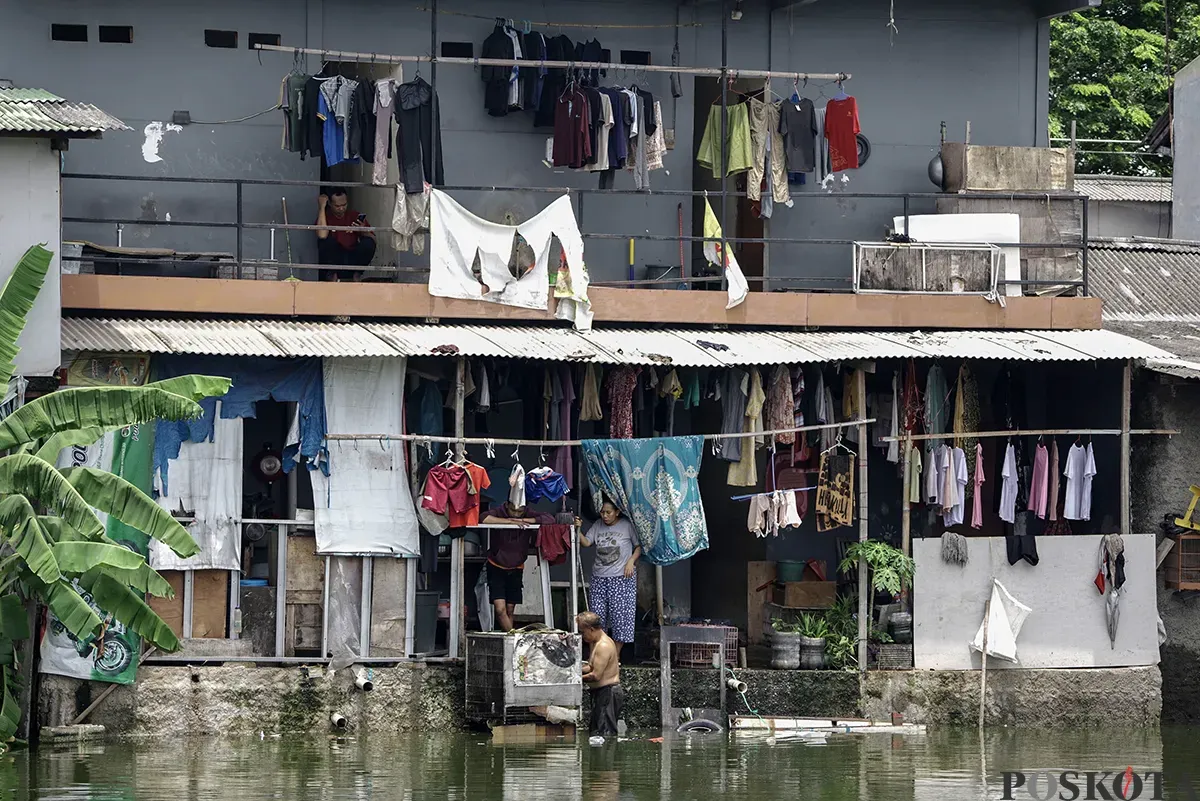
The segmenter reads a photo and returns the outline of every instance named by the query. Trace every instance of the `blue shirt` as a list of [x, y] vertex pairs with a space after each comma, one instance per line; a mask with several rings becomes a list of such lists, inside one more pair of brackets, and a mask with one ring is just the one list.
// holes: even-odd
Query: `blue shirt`
[[343, 162], [344, 140], [344, 129], [337, 122], [336, 115], [330, 110], [323, 94], [318, 93], [318, 116], [325, 121], [322, 128], [323, 146], [327, 167]]

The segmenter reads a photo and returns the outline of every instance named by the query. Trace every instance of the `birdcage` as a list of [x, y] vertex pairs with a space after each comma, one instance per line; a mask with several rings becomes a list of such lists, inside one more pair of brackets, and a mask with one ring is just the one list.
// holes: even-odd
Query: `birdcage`
[[467, 634], [466, 673], [466, 717], [475, 722], [495, 721], [506, 724], [537, 720], [528, 709], [535, 706], [579, 707], [582, 703], [581, 644], [579, 635], [560, 632], [492, 633], [472, 633]]
[[1200, 534], [1180, 534], [1175, 537], [1176, 543], [1165, 559], [1163, 566], [1165, 573], [1166, 588], [1180, 590], [1200, 590]]
[[[718, 647], [712, 644], [696, 643], [673, 643], [672, 648], [672, 666], [679, 668], [712, 668], [717, 657]], [[736, 627], [715, 625], [693, 624], [681, 624], [687, 627], [714, 629], [723, 629], [725, 633], [725, 664], [730, 667], [735, 667], [738, 653], [739, 631]]]

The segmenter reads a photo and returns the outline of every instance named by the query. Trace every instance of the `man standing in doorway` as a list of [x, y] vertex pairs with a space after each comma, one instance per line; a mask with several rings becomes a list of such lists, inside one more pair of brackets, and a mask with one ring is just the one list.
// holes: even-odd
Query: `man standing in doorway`
[[554, 516], [507, 503], [489, 510], [483, 520], [483, 524], [516, 524], [519, 528], [513, 529], [493, 529], [489, 532], [490, 546], [486, 554], [487, 560], [486, 568], [489, 596], [494, 608], [496, 628], [506, 633], [514, 628], [513, 620], [516, 606], [522, 603], [524, 567], [534, 540], [536, 530], [528, 527], [554, 523]]
[[625, 694], [620, 684], [620, 667], [618, 647], [602, 628], [599, 616], [593, 612], [585, 612], [578, 615], [576, 619], [581, 638], [590, 646], [589, 660], [582, 665], [582, 680], [588, 685], [591, 695], [592, 709], [590, 723], [591, 734], [605, 737], [617, 735], [617, 722], [622, 716]]
[[[368, 266], [376, 251], [376, 239], [374, 231], [340, 231], [318, 230], [318, 263], [322, 265], [345, 266]], [[319, 207], [316, 226], [370, 227], [367, 217], [350, 208], [346, 190], [336, 186], [327, 194], [320, 194], [318, 201]], [[326, 281], [358, 280], [363, 273], [337, 270], [321, 270], [319, 280]]]

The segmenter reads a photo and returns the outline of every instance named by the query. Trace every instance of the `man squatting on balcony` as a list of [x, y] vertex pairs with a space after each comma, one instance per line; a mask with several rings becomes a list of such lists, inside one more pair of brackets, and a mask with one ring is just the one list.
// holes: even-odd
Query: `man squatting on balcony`
[[[366, 266], [370, 264], [376, 249], [376, 239], [374, 231], [366, 230], [360, 232], [317, 230], [318, 263], [323, 265]], [[344, 188], [334, 187], [327, 195], [323, 193], [318, 197], [318, 213], [315, 225], [370, 227], [366, 215], [349, 208], [348, 196]], [[362, 273], [357, 271], [323, 270], [320, 274], [320, 281], [360, 280]]]

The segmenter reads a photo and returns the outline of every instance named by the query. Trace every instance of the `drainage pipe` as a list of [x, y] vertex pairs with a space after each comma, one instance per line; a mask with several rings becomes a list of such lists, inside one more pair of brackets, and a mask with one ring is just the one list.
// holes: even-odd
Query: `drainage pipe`
[[330, 721], [333, 728], [340, 730], [344, 730], [348, 727], [348, 722], [344, 715], [336, 711], [331, 714]]
[[725, 680], [728, 688], [739, 694], [745, 694], [748, 689], [748, 685], [744, 682], [732, 676], [731, 676]]
[[356, 687], [361, 691], [365, 692], [369, 692], [373, 690], [373, 681], [370, 672], [365, 670], [359, 670], [356, 675], [355, 682]]

